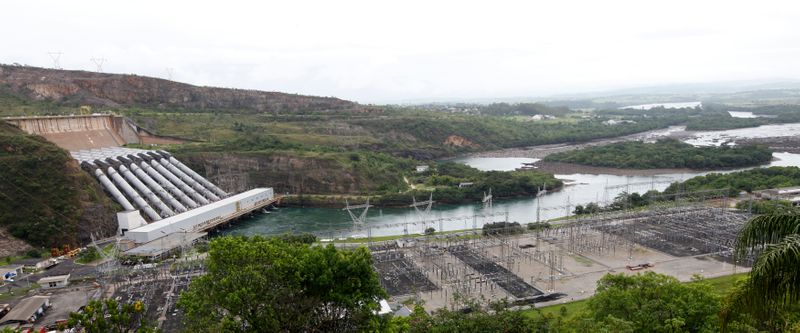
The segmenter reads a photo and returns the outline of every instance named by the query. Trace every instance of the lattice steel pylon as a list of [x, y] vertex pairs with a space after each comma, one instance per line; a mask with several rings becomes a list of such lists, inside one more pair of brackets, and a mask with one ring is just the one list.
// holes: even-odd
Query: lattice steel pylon
[[47, 52], [53, 62], [54, 68], [55, 69], [62, 69], [60, 63], [60, 58], [63, 53], [59, 51], [57, 52]]
[[108, 60], [104, 58], [91, 58], [90, 60], [95, 64], [96, 68], [96, 72], [101, 73], [103, 73], [103, 64]]
[[[341, 210], [346, 210], [354, 223], [354, 224], [362, 226], [366, 223], [367, 212], [372, 205], [369, 204], [369, 197], [365, 204], [351, 206], [346, 199], [346, 207]], [[358, 210], [363, 208], [363, 211], [358, 215], [353, 212]]]
[[[425, 201], [417, 202], [416, 201], [415, 197], [412, 197], [413, 203], [408, 207], [414, 208], [418, 218], [420, 222], [424, 222], [428, 220], [430, 216], [431, 207], [434, 202], [432, 199], [432, 194], [431, 192], [429, 199]], [[425, 206], [425, 209], [422, 210], [418, 207]]]

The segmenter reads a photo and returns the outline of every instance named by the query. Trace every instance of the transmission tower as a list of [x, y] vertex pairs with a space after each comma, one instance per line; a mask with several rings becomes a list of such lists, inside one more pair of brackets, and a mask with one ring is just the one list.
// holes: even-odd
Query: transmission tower
[[102, 67], [104, 63], [107, 59], [103, 58], [91, 58], [90, 60], [95, 64], [96, 68], [96, 72], [101, 73], [103, 72], [103, 68]]
[[488, 210], [490, 214], [491, 213], [492, 207], [492, 199], [493, 197], [491, 191], [491, 187], [489, 190], [488, 196], [484, 191], [482, 201], [484, 210]]
[[[347, 211], [353, 222], [357, 225], [361, 226], [365, 225], [368, 209], [373, 206], [369, 204], [369, 197], [365, 204], [351, 206], [346, 199], [346, 207], [342, 209]], [[358, 215], [354, 212], [360, 209], [364, 210]]]
[[167, 80], [172, 81], [174, 72], [174, 68], [168, 67], [167, 69], [166, 67]]
[[63, 53], [59, 51], [57, 52], [47, 52], [47, 53], [53, 61], [54, 69], [62, 69], [60, 65], [60, 58]]
[[[434, 202], [432, 199], [432, 194], [431, 192], [429, 199], [425, 201], [417, 202], [416, 201], [415, 197], [412, 197], [413, 203], [408, 207], [414, 208], [417, 216], [420, 222], [424, 223], [425, 221], [429, 219], [431, 208]], [[425, 206], [424, 210], [419, 208]]]

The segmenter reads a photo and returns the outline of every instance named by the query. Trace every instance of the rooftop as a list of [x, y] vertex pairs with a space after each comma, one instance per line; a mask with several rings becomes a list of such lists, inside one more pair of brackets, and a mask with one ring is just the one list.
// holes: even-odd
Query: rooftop
[[249, 197], [253, 195], [271, 190], [268, 188], [257, 188], [228, 197], [188, 211], [183, 213], [177, 214], [135, 229], [134, 230], [138, 232], [148, 232], [160, 229], [173, 223], [184, 220], [190, 217], [199, 215], [215, 209]]
[[69, 279], [70, 275], [71, 274], [67, 274], [65, 275], [61, 275], [44, 277], [39, 280], [38, 283], [41, 284], [52, 282], [60, 282]]
[[21, 300], [10, 312], [0, 319], [0, 324], [3, 324], [7, 322], [28, 322], [28, 319], [34, 315], [42, 307], [49, 301], [49, 297], [45, 296], [34, 296]]
[[173, 233], [131, 249], [124, 252], [124, 255], [144, 257], [155, 257], [181, 246], [187, 246], [196, 240], [205, 236], [208, 233], [202, 232], [188, 232], [186, 233]]

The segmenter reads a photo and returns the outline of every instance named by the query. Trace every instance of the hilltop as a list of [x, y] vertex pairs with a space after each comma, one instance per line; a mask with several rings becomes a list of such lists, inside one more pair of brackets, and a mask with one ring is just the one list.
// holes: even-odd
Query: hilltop
[[22, 101], [28, 100], [48, 103], [54, 106], [72, 106], [87, 105], [110, 108], [130, 107], [195, 110], [232, 110], [245, 113], [288, 113], [347, 111], [364, 111], [369, 109], [353, 102], [331, 97], [321, 97], [262, 91], [198, 86], [151, 77], [125, 74], [111, 74], [74, 70], [59, 70], [26, 66], [0, 65], [0, 92]]

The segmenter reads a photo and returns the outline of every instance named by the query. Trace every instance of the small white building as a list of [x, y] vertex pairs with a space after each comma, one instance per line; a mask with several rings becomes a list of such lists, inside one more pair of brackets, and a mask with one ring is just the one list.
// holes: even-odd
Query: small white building
[[41, 278], [38, 282], [42, 289], [49, 289], [62, 288], [68, 286], [69, 282], [70, 274], [65, 275], [51, 276]]
[[461, 182], [463, 183], [459, 183], [458, 187], [460, 188], [464, 188], [469, 187], [475, 184], [472, 182]]
[[417, 166], [416, 167], [416, 172], [420, 173], [428, 171], [430, 167], [427, 165], [419, 165]]

